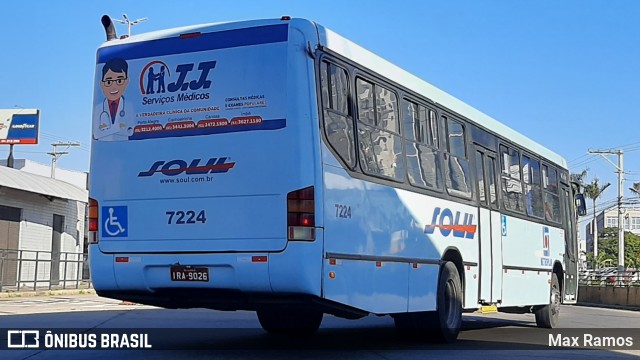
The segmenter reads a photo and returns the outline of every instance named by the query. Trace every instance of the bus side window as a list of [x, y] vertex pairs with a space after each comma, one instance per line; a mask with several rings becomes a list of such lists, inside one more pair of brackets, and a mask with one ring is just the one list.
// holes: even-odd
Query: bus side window
[[489, 201], [491, 209], [499, 209], [498, 196], [497, 186], [496, 181], [496, 172], [495, 170], [496, 166], [496, 162], [495, 158], [491, 156], [487, 156], [487, 170], [488, 179], [487, 179], [489, 187]]
[[358, 113], [358, 120], [369, 125], [374, 126], [376, 125], [374, 109], [375, 107], [374, 103], [373, 84], [370, 83], [361, 79], [357, 79], [356, 84], [357, 97]]
[[485, 189], [486, 187], [485, 180], [485, 167], [484, 169], [485, 161], [485, 156], [483, 152], [478, 150], [475, 155], [476, 163], [476, 174], [478, 194], [478, 200], [481, 205], [488, 206], [486, 193]]
[[423, 106], [408, 100], [402, 99], [403, 121], [403, 127], [404, 133], [407, 164], [407, 171], [410, 184], [419, 187], [438, 190], [442, 189], [442, 180], [440, 160], [440, 154], [436, 147], [428, 145], [433, 145], [432, 135], [434, 130], [428, 118], [428, 113], [435, 113], [431, 110]]
[[447, 192], [451, 195], [470, 199], [473, 194], [473, 185], [470, 178], [470, 169], [469, 162], [466, 155], [466, 146], [465, 129], [462, 123], [447, 117], [442, 116], [445, 120], [447, 132], [447, 152], [445, 153], [446, 181]]
[[544, 193], [543, 195], [543, 199], [545, 218], [549, 221], [557, 223], [561, 223], [560, 203], [558, 191], [558, 183], [557, 172], [555, 168], [544, 165], [542, 167], [542, 177]]
[[355, 137], [353, 120], [349, 113], [349, 106], [348, 102], [349, 86], [348, 76], [346, 70], [326, 62], [322, 62], [321, 67], [321, 76], [322, 98], [324, 121], [324, 128], [329, 144], [348, 167], [352, 168], [356, 165], [355, 144]]
[[395, 93], [384, 87], [376, 85], [375, 88], [376, 102], [376, 123], [378, 127], [397, 134], [400, 132], [399, 127], [397, 97]]
[[505, 208], [512, 211], [520, 212], [524, 212], [523, 194], [520, 174], [519, 153], [516, 149], [510, 149], [503, 145], [500, 146], [500, 151], [502, 159], [502, 184], [503, 201]]
[[542, 201], [542, 193], [540, 185], [540, 164], [538, 160], [529, 157], [524, 155], [522, 157], [522, 166], [523, 180], [525, 184], [525, 200], [527, 215], [542, 219], [544, 217], [544, 213]]
[[365, 174], [384, 177], [399, 181], [405, 181], [405, 171], [402, 139], [399, 133], [398, 103], [396, 94], [392, 91], [377, 84], [358, 78], [356, 82], [357, 103], [358, 115], [357, 128], [358, 134], [360, 162], [362, 170]]
[[429, 109], [429, 133], [431, 140], [430, 144], [435, 148], [437, 149], [439, 145], [438, 136], [438, 126], [437, 117], [435, 111]]

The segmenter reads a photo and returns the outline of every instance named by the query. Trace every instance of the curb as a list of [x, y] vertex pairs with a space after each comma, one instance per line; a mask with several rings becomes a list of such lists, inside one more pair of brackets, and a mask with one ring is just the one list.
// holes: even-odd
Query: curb
[[4, 300], [9, 299], [13, 300], [15, 299], [35, 297], [52, 296], [75, 295], [95, 295], [96, 293], [94, 289], [65, 289], [61, 290], [42, 290], [36, 291], [14, 292], [0, 292], [0, 300]]

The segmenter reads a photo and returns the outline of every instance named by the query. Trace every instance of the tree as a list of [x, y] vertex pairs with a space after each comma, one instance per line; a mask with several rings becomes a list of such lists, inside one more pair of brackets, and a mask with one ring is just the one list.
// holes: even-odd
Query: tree
[[594, 249], [593, 251], [595, 260], [599, 259], [598, 254], [598, 239], [597, 222], [596, 201], [601, 195], [610, 185], [610, 182], [602, 186], [603, 187], [599, 186], [599, 178], [594, 178], [589, 184], [585, 185], [585, 189], [584, 192], [586, 197], [592, 199], [593, 203], [593, 224], [592, 228], [593, 238], [593, 243]]
[[[601, 244], [601, 250], [602, 257], [599, 253], [598, 258], [600, 264], [608, 259], [611, 259], [613, 263], [618, 263], [618, 228], [605, 228], [600, 232]], [[628, 268], [640, 268], [640, 236], [634, 234], [630, 232], [624, 232], [625, 263]]]
[[[593, 264], [593, 269], [597, 269], [608, 264], [612, 265], [617, 262], [617, 256], [615, 257], [609, 253], [614, 250], [609, 251], [609, 245], [604, 247], [608, 251], [600, 251], [597, 258], [594, 257], [593, 253], [590, 252], [586, 253], [586, 257], [587, 261]], [[601, 244], [601, 250], [603, 247], [601, 242]]]
[[580, 173], [572, 173], [570, 176], [572, 182], [576, 182], [580, 184], [581, 185], [583, 185], [589, 170], [590, 169], [586, 168]]

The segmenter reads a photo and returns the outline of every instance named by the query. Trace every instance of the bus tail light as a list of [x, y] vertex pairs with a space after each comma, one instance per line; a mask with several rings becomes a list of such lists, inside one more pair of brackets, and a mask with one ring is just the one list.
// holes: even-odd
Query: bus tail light
[[99, 209], [98, 203], [95, 199], [89, 198], [88, 220], [89, 226], [89, 242], [94, 244], [98, 242], [97, 234], [98, 228], [98, 207]]
[[314, 191], [314, 186], [305, 188], [294, 191], [287, 194], [287, 218], [288, 240], [315, 241], [315, 214]]
[[201, 32], [191, 32], [193, 33], [188, 33], [180, 34], [179, 38], [180, 37], [182, 39], [196, 38], [201, 36]]

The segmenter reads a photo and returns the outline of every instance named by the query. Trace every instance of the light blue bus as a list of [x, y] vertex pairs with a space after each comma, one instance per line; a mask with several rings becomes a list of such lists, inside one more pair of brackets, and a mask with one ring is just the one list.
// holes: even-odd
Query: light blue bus
[[308, 20], [288, 18], [234, 22], [185, 27], [117, 39], [108, 16], [103, 18], [108, 40], [97, 50], [90, 180], [90, 259], [92, 280], [99, 296], [170, 308], [203, 308], [256, 311], [261, 324], [267, 332], [315, 332], [325, 314], [355, 319], [371, 314], [392, 316], [399, 331], [452, 342], [459, 333], [463, 310], [534, 311], [539, 327], [557, 326], [560, 303], [575, 303], [577, 296], [576, 214], [584, 211], [584, 200], [570, 180], [566, 162], [562, 157], [324, 27]]

